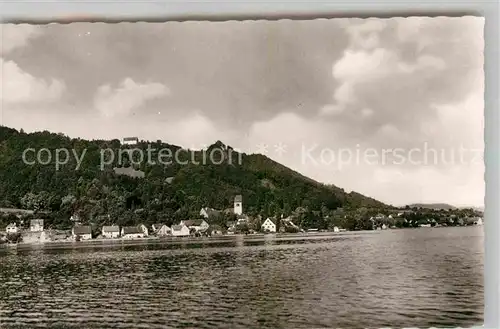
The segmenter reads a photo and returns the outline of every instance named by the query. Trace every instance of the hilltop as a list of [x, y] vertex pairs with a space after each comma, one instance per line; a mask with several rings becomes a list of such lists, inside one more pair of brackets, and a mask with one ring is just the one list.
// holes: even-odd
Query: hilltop
[[411, 208], [420, 208], [436, 210], [454, 210], [458, 209], [458, 208], [452, 205], [447, 204], [443, 203], [433, 203], [429, 204], [421, 203], [415, 203], [417, 204], [412, 204], [408, 206]]
[[[290, 213], [298, 208], [316, 212], [334, 210], [338, 208], [355, 209], [361, 207], [378, 208], [388, 207], [382, 203], [355, 192], [347, 193], [341, 188], [315, 181], [261, 154], [238, 153], [220, 141], [201, 151], [191, 151], [160, 141], [153, 142], [141, 141], [135, 146], [124, 146], [117, 140], [85, 140], [48, 132], [26, 133], [0, 125], [0, 207], [8, 207], [51, 212], [50, 224], [56, 227], [70, 226], [69, 217], [76, 213], [84, 222], [97, 221], [101, 224], [115, 222], [123, 226], [140, 222], [154, 223], [159, 221], [170, 222], [197, 215], [202, 207], [225, 209], [232, 207], [234, 195], [243, 195], [245, 214], [269, 216]], [[147, 154], [148, 144], [150, 149], [165, 150], [171, 155], [178, 155], [178, 160], [171, 163], [158, 163], [158, 155], [153, 152], [151, 157], [156, 163], [148, 163]], [[129, 156], [123, 151], [121, 165], [117, 159], [121, 151], [130, 147], [142, 150], [145, 158], [141, 162], [138, 152]], [[40, 149], [47, 149], [40, 154], [42, 160], [46, 160], [50, 151], [52, 161], [35, 161]], [[23, 151], [25, 157], [30, 164], [23, 163]], [[207, 154], [216, 155], [207, 160]], [[61, 163], [56, 165], [57, 154]]]

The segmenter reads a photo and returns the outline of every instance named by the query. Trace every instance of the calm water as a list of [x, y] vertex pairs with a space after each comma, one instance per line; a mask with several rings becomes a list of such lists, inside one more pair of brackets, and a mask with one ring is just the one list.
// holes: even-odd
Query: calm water
[[448, 327], [481, 325], [483, 320], [483, 232], [481, 227], [465, 227], [382, 231], [310, 236], [251, 238], [232, 237], [210, 242], [157, 243], [123, 245], [120, 241], [111, 246], [97, 245], [83, 248], [82, 244], [21, 249], [9, 248], [0, 249], [0, 328], [306, 328]]

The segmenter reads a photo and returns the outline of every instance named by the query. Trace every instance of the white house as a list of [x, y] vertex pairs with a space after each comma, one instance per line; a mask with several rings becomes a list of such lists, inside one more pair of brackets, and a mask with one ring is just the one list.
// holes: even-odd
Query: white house
[[197, 231], [198, 232], [202, 232], [206, 231], [209, 227], [209, 225], [206, 221], [202, 219], [198, 219], [198, 220], [184, 220], [180, 222], [180, 225], [184, 225], [188, 227], [189, 230], [193, 229]]
[[236, 195], [234, 199], [234, 214], [238, 215], [242, 215], [243, 211], [243, 204], [242, 196], [240, 195]]
[[334, 228], [334, 232], [340, 232], [340, 230], [336, 225]]
[[480, 226], [483, 225], [483, 219], [480, 217], [478, 217], [475, 223], [475, 224]]
[[147, 227], [143, 224], [141, 224], [138, 226], [139, 228], [143, 233], [146, 238], [149, 234], [149, 231]]
[[194, 224], [193, 226], [197, 231], [202, 232], [206, 231], [209, 227], [209, 225], [205, 220], [201, 219], [199, 220], [195, 220], [193, 224]]
[[186, 225], [182, 224], [178, 225], [173, 225], [171, 229], [172, 235], [175, 236], [188, 236], [190, 235], [190, 231], [188, 227]]
[[121, 234], [122, 238], [128, 239], [139, 238], [144, 238], [145, 236], [143, 230], [138, 226], [133, 226], [131, 227], [123, 227], [121, 231]]
[[119, 226], [103, 226], [102, 229], [102, 236], [106, 238], [118, 238], [120, 235], [120, 231]]
[[274, 219], [268, 218], [264, 221], [264, 222], [261, 227], [262, 229], [262, 231], [267, 232], [275, 233], [276, 231], [276, 223]]
[[172, 230], [171, 229], [171, 228], [166, 225], [156, 224], [154, 224], [153, 227], [154, 231], [157, 236], [166, 236], [171, 235]]
[[72, 232], [72, 236], [75, 240], [78, 236], [80, 239], [81, 240], [88, 240], [92, 239], [92, 234], [91, 227], [89, 226], [74, 226]]
[[33, 232], [40, 232], [44, 231], [44, 220], [42, 219], [32, 219], [30, 223], [30, 231]]
[[6, 228], [6, 233], [9, 234], [17, 233], [18, 232], [18, 228], [16, 223], [10, 223]]
[[136, 137], [125, 137], [123, 140], [123, 144], [128, 145], [136, 145], [139, 141], [140, 140]]

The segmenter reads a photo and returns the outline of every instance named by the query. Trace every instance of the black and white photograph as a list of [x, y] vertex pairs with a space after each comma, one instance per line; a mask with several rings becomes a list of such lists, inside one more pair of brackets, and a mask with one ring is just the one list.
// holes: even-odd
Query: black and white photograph
[[0, 31], [0, 328], [86, 328], [90, 329], [223, 328], [445, 328], [482, 326], [484, 319], [484, 210], [485, 188], [484, 141], [484, 17], [411, 17], [254, 20], [42, 24], [2, 23]]

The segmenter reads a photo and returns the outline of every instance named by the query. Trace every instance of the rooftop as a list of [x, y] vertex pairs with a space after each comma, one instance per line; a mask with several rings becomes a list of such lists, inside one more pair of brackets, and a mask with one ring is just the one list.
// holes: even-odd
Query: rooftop
[[130, 227], [123, 227], [123, 234], [141, 234], [144, 232], [137, 226], [134, 226]]
[[76, 235], [91, 234], [91, 227], [89, 226], [75, 226], [73, 229], [74, 234]]
[[103, 226], [102, 231], [105, 232], [119, 232], [120, 230], [119, 231], [119, 226]]
[[183, 226], [181, 225], [173, 225], [171, 229], [175, 231], [179, 231], [182, 230]]

